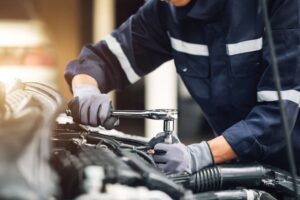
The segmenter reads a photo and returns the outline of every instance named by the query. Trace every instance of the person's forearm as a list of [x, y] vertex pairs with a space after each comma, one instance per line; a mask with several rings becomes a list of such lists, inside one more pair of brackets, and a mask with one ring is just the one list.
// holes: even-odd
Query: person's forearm
[[213, 156], [214, 162], [216, 164], [217, 164], [232, 160], [238, 157], [229, 144], [223, 136], [219, 136], [219, 137], [213, 139], [209, 141], [208, 142], [209, 145]]
[[72, 89], [74, 90], [75, 87], [81, 85], [91, 85], [97, 87], [98, 87], [98, 84], [96, 80], [92, 77], [88, 75], [84, 74], [79, 74], [75, 76], [74, 77], [72, 80]]
[[190, 3], [191, 0], [165, 0], [163, 1], [169, 2], [175, 5], [176, 6], [180, 7], [185, 6], [189, 3]]

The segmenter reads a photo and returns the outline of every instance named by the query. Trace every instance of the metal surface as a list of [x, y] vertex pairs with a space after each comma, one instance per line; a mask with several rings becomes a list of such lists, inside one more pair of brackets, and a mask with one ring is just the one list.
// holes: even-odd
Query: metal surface
[[174, 120], [178, 118], [178, 111], [173, 109], [158, 109], [154, 110], [113, 110], [111, 111], [111, 115], [116, 117], [133, 118], [144, 118], [156, 120]]
[[178, 111], [174, 109], [157, 109], [155, 110], [115, 110], [111, 111], [111, 115], [116, 117], [131, 118], [143, 118], [157, 120], [164, 120], [163, 129], [163, 130], [166, 134], [165, 143], [172, 143], [172, 138], [171, 136], [174, 130], [174, 122], [178, 117]]
[[[113, 116], [119, 118], [139, 118], [146, 119], [159, 120], [163, 120], [164, 122], [163, 127], [163, 131], [168, 134], [166, 134], [165, 144], [166, 143], [170, 143], [172, 142], [172, 138], [171, 136], [174, 130], [175, 126], [174, 127], [174, 122], [178, 117], [178, 111], [174, 109], [156, 109], [154, 110], [111, 110], [110, 112], [111, 116]], [[66, 113], [69, 116], [71, 116], [71, 110], [67, 108]]]

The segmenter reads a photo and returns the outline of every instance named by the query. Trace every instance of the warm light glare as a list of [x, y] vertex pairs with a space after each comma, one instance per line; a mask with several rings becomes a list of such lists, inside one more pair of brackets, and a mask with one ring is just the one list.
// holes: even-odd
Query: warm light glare
[[19, 79], [25, 82], [37, 82], [46, 84], [55, 88], [57, 87], [56, 82], [56, 78], [57, 76], [55, 68], [50, 68], [46, 66], [36, 66], [32, 67], [26, 66], [27, 67], [21, 66], [6, 66], [8, 67], [1, 66], [0, 69], [0, 80], [1, 82], [10, 83], [15, 81], [15, 79]]
[[33, 21], [23, 20], [0, 20], [0, 46], [3, 47], [34, 47], [41, 44], [45, 44], [48, 43], [47, 37], [45, 35], [43, 29], [43, 27], [40, 22], [32, 20]]
[[8, 83], [14, 82], [15, 78], [25, 82], [38, 82], [57, 88], [57, 81], [56, 60], [53, 49], [52, 49], [47, 35], [44, 30], [43, 23], [37, 20], [0, 20], [0, 81]]

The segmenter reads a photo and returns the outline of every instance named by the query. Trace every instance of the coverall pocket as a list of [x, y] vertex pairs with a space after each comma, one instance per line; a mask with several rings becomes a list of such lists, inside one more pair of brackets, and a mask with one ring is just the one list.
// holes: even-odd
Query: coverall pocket
[[256, 74], [262, 70], [262, 51], [255, 51], [257, 52], [253, 52], [241, 54], [230, 56], [231, 73], [232, 77], [236, 77], [240, 78], [241, 77], [245, 77], [250, 76]]
[[183, 76], [197, 77], [201, 78], [205, 78], [209, 77], [209, 69], [208, 58], [203, 56], [184, 55], [178, 52], [174, 59], [175, 61], [176, 69], [179, 74]]

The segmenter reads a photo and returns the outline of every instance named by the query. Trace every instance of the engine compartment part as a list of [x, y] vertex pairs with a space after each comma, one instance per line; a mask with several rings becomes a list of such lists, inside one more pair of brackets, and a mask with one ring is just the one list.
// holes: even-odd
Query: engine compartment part
[[[62, 107], [62, 100], [59, 94], [51, 88], [41, 84], [16, 82], [15, 84], [0, 90], [1, 115], [0, 126], [0, 199], [75, 199], [79, 200], [92, 199], [122, 199], [126, 200], [139, 199], [176, 199], [180, 200], [199, 199], [283, 199], [292, 197], [293, 191], [290, 174], [284, 171], [261, 165], [257, 163], [244, 165], [238, 164], [216, 166], [204, 169], [194, 174], [167, 174], [159, 170], [152, 158], [152, 154], [148, 152], [148, 142], [146, 138], [128, 135], [115, 130], [108, 131], [100, 127], [95, 128], [78, 124], [74, 124], [68, 116], [62, 114], [57, 120], [56, 125], [53, 129], [55, 119]], [[299, 178], [296, 184], [300, 185]]]
[[[173, 199], [206, 199], [205, 195], [218, 196], [219, 199], [248, 199], [250, 194], [256, 194], [255, 199], [261, 199], [269, 192], [280, 199], [285, 196], [291, 197], [293, 193], [291, 185], [291, 177], [287, 172], [257, 163], [249, 164], [242, 164], [220, 165], [204, 169], [192, 175], [186, 174], [164, 174], [157, 169], [151, 159], [151, 157], [143, 147], [147, 146], [147, 141], [128, 135], [122, 135], [122, 140], [119, 140], [115, 130], [113, 136], [101, 133], [103, 129], [88, 129], [84, 126], [66, 124], [56, 130], [54, 135], [56, 147], [63, 144], [57, 143], [59, 139], [64, 139], [64, 152], [68, 149], [69, 156], [73, 157], [81, 163], [85, 160], [87, 166], [96, 165], [104, 168], [105, 174], [104, 189], [106, 184], [120, 184], [134, 187], [143, 186], [151, 190], [159, 190], [167, 194]], [[80, 183], [84, 181], [78, 177], [76, 187], [80, 189]], [[239, 190], [241, 187], [248, 189], [257, 189], [246, 192]], [[80, 170], [74, 170], [75, 174], [83, 174], [83, 168]], [[125, 172], [121, 172], [122, 170], [130, 172], [131, 176], [124, 176]], [[221, 196], [212, 191], [221, 191], [225, 196]], [[74, 194], [68, 193], [69, 197], [80, 195], [81, 193]], [[107, 156], [107, 158], [90, 158], [98, 156], [102, 157]], [[275, 198], [271, 195], [267, 195], [270, 199]], [[226, 192], [227, 189], [236, 192]], [[110, 159], [116, 160], [111, 163]], [[260, 194], [265, 190], [264, 195]], [[264, 190], [259, 193], [258, 190]], [[69, 130], [67, 134], [65, 130]], [[57, 168], [63, 169], [61, 166]], [[71, 185], [69, 183], [64, 185]], [[68, 136], [70, 140], [67, 140]], [[98, 160], [98, 162], [93, 161]]]
[[239, 200], [243, 199], [247, 200], [251, 199], [252, 200], [276, 200], [273, 196], [263, 191], [252, 190], [248, 190], [245, 189], [241, 190], [232, 190], [213, 192], [208, 192], [195, 195], [194, 195], [193, 199], [196, 200]]
[[1, 106], [0, 135], [0, 199], [48, 199], [56, 194], [57, 190], [57, 182], [58, 178], [50, 166], [49, 161], [50, 156], [52, 127], [55, 121], [54, 119], [61, 110], [63, 104], [61, 96], [54, 90], [46, 86], [33, 83], [24, 83], [17, 81], [9, 87], [5, 87], [2, 83], [0, 94], [1, 98], [0, 102]]
[[142, 111], [134, 110], [113, 110], [111, 111], [111, 115], [119, 118], [125, 117], [123, 118], [142, 118], [146, 119], [163, 120], [163, 130], [165, 134], [164, 142], [167, 143], [171, 144], [172, 142], [172, 134], [174, 130], [174, 122], [178, 117], [178, 112], [177, 110], [169, 109], [159, 109], [155, 110], [140, 110]]
[[[121, 142], [116, 140], [117, 136], [112, 136], [101, 134], [94, 132], [86, 132], [81, 126], [72, 126], [73, 130], [68, 129], [69, 133], [65, 133], [65, 129], [59, 128], [54, 135], [54, 148], [52, 160], [53, 166], [58, 172], [61, 178], [61, 186], [63, 189], [63, 195], [62, 199], [72, 199], [82, 194], [82, 184], [84, 181], [82, 175], [87, 167], [92, 166], [100, 166], [103, 168], [105, 176], [103, 185], [104, 187], [108, 184], [121, 184], [134, 187], [143, 186], [151, 190], [158, 190], [162, 191], [173, 199], [179, 199], [185, 195], [186, 191], [183, 186], [177, 184], [166, 177], [163, 173], [156, 169], [153, 163], [152, 157], [145, 152], [138, 149], [138, 147], [145, 146], [146, 142], [136, 139], [132, 136], [124, 137]], [[58, 141], [63, 138], [64, 141]], [[63, 130], [63, 134], [59, 132]]]
[[[209, 191], [214, 191], [227, 189], [239, 187], [256, 189], [265, 190], [269, 192], [276, 193], [283, 193], [288, 196], [294, 196], [293, 181], [291, 175], [286, 172], [282, 170], [278, 169], [272, 167], [253, 163], [255, 164], [230, 164], [220, 165], [203, 169], [196, 173], [195, 174], [186, 176], [184, 175], [179, 176], [175, 175], [171, 175], [168, 177], [176, 182], [185, 185], [185, 187], [191, 189], [195, 193], [199, 193]], [[297, 186], [300, 190], [300, 177], [297, 180]]]

